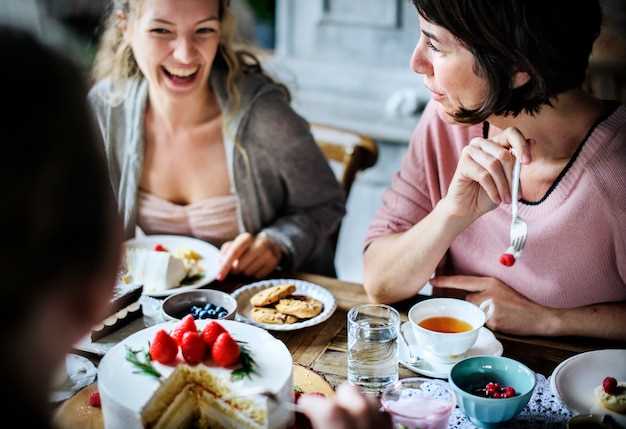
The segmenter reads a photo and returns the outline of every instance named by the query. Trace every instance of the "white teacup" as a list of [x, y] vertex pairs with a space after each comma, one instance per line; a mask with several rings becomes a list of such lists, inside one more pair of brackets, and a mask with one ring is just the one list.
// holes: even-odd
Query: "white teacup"
[[[463, 300], [448, 298], [433, 298], [415, 304], [410, 310], [408, 316], [418, 345], [437, 358], [448, 362], [453, 361], [472, 347], [478, 338], [479, 330], [493, 315], [494, 305], [491, 299], [486, 300], [478, 306]], [[451, 317], [467, 323], [471, 326], [470, 330], [464, 332], [450, 333], [438, 332], [421, 327], [419, 323], [431, 317]]]

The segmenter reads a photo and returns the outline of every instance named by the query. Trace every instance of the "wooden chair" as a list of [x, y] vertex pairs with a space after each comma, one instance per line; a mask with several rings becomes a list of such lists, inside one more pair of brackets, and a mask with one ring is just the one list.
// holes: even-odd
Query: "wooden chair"
[[317, 143], [328, 160], [339, 181], [344, 189], [347, 201], [353, 183], [356, 177], [358, 172], [362, 171], [375, 165], [378, 158], [378, 149], [376, 143], [370, 138], [355, 132], [320, 124], [311, 124], [311, 131]]
[[[378, 158], [378, 149], [376, 143], [370, 138], [355, 132], [319, 124], [311, 124], [311, 131], [315, 140], [326, 157], [338, 180], [344, 189], [346, 201], [348, 200], [349, 194], [353, 183], [358, 173], [375, 165]], [[332, 241], [336, 250], [339, 234], [339, 227], [332, 235]]]

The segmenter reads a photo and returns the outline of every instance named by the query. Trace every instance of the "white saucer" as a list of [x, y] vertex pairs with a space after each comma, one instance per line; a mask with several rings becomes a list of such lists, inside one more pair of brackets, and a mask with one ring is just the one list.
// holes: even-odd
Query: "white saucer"
[[64, 401], [72, 396], [81, 389], [95, 381], [97, 370], [93, 363], [86, 358], [75, 354], [68, 354], [66, 357], [67, 378], [62, 385], [55, 387], [50, 394], [50, 401], [54, 403]]
[[402, 341], [398, 341], [399, 347], [399, 362], [405, 367], [416, 373], [430, 377], [447, 379], [451, 369], [456, 362], [467, 357], [479, 355], [486, 355], [501, 356], [503, 352], [503, 347], [490, 330], [484, 327], [479, 330], [479, 334], [476, 342], [467, 352], [459, 356], [455, 362], [446, 362], [436, 358], [418, 346], [411, 327], [411, 322], [407, 321], [401, 325], [402, 332], [414, 354], [421, 359], [418, 365], [412, 365], [408, 363], [409, 355]]

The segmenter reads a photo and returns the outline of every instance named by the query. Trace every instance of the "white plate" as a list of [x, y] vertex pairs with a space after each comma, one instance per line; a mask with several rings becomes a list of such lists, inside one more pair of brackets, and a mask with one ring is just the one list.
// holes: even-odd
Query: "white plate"
[[128, 247], [148, 249], [152, 250], [156, 244], [161, 244], [170, 251], [174, 251], [180, 248], [193, 250], [201, 255], [202, 259], [197, 263], [204, 269], [204, 276], [189, 285], [174, 288], [160, 292], [146, 292], [144, 287], [144, 294], [155, 297], [165, 297], [175, 293], [199, 288], [212, 282], [217, 276], [219, 265], [219, 250], [214, 246], [207, 242], [197, 239], [189, 237], [173, 235], [147, 235], [126, 241], [125, 244]]
[[[333, 314], [336, 308], [336, 302], [334, 296], [326, 289], [318, 285], [309, 282], [293, 279], [272, 279], [253, 283], [238, 289], [231, 294], [238, 302], [238, 312], [235, 320], [237, 320], [261, 327], [267, 330], [282, 331], [290, 331], [304, 328], [316, 325], [325, 321]], [[304, 295], [309, 296], [322, 302], [324, 307], [321, 313], [315, 317], [304, 321], [292, 324], [266, 324], [257, 322], [252, 319], [250, 315], [254, 306], [250, 302], [251, 297], [258, 292], [264, 289], [284, 283], [290, 283], [296, 285], [295, 295]]]
[[79, 390], [95, 381], [97, 370], [93, 363], [84, 357], [73, 354], [67, 354], [65, 362], [67, 373], [67, 377], [63, 384], [54, 388], [50, 394], [50, 402], [57, 403], [63, 401], [71, 397]]
[[[430, 377], [447, 379], [451, 369], [456, 362], [444, 362], [434, 357], [419, 347], [416, 340], [411, 327], [411, 322], [407, 321], [400, 325], [406, 339], [414, 354], [421, 359], [418, 365], [412, 365], [408, 363], [408, 359], [409, 355], [403, 342], [399, 340], [399, 356], [400, 364], [414, 372]], [[486, 355], [501, 356], [503, 352], [503, 346], [489, 329], [484, 327], [479, 330], [479, 334], [475, 344], [465, 353], [458, 357], [457, 361], [471, 356]]]
[[601, 415], [608, 414], [626, 428], [626, 416], [607, 410], [596, 401], [594, 394], [594, 389], [601, 384], [603, 379], [610, 376], [622, 381], [626, 380], [626, 349], [613, 349], [592, 351], [576, 355], [562, 362], [552, 373], [550, 385], [554, 394], [573, 412], [577, 414], [594, 414]]

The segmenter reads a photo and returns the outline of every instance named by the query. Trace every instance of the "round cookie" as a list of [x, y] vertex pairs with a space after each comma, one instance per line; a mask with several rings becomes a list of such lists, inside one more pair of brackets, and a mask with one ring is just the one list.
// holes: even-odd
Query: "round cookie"
[[314, 317], [321, 313], [323, 306], [321, 302], [313, 298], [306, 296], [294, 296], [282, 299], [276, 304], [276, 308], [279, 312], [297, 317], [301, 319], [306, 319]]
[[272, 308], [260, 307], [254, 307], [251, 312], [251, 317], [256, 321], [260, 323], [273, 324], [292, 324], [297, 322], [299, 320], [297, 318], [291, 315], [284, 314]]
[[282, 284], [280, 285], [274, 286], [260, 291], [253, 295], [250, 301], [252, 305], [257, 306], [266, 306], [278, 302], [282, 298], [286, 297], [292, 294], [296, 289], [295, 285], [291, 284]]

